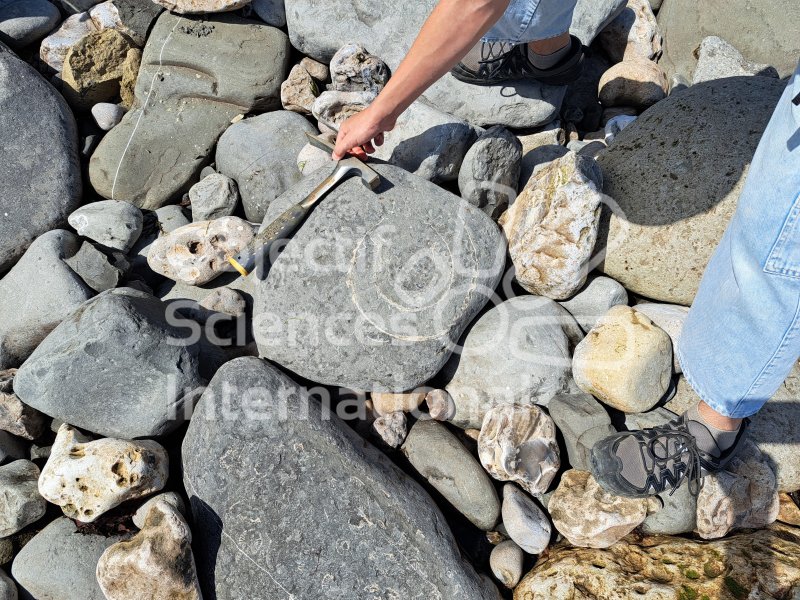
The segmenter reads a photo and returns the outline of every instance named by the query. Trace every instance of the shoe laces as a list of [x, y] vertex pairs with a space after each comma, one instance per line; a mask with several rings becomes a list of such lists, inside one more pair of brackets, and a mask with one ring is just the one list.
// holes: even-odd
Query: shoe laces
[[[702, 453], [698, 448], [694, 437], [685, 425], [678, 419], [665, 425], [653, 427], [648, 430], [637, 432], [640, 452], [645, 470], [657, 486], [656, 492], [661, 493], [669, 486], [671, 495], [687, 480], [691, 496], [697, 497], [703, 487], [702, 472]], [[685, 465], [685, 469], [677, 469], [677, 478], [669, 468], [670, 464], [674, 465], [681, 464]], [[664, 472], [673, 474], [673, 477], [663, 477]]]

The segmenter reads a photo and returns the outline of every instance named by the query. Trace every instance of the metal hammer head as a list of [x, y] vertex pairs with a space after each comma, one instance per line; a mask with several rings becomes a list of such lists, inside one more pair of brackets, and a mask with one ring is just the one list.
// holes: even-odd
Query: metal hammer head
[[[357, 157], [351, 155], [339, 161], [338, 160], [338, 168], [344, 167], [349, 171], [357, 172], [366, 185], [373, 190], [377, 188], [380, 182], [380, 175]], [[334, 150], [335, 146], [321, 136], [313, 135], [307, 131], [305, 134], [312, 145], [323, 150], [330, 153]]]

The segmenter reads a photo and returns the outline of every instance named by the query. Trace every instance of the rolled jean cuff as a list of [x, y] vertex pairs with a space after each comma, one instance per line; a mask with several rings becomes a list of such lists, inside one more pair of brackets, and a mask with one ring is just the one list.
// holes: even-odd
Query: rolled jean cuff
[[682, 370], [682, 375], [697, 396], [699, 400], [703, 402], [716, 412], [726, 417], [740, 419], [749, 417], [757, 413], [762, 407], [765, 401], [739, 401], [734, 403], [726, 402], [718, 402], [701, 388], [697, 384], [691, 373], [691, 368], [687, 369], [689, 365], [688, 361], [685, 361], [679, 348], [674, 349]]
[[495, 25], [483, 36], [482, 41], [489, 42], [503, 42], [517, 44], [543, 40], [557, 37], [569, 31], [572, 21], [574, 11], [577, 0], [512, 0], [505, 12]]

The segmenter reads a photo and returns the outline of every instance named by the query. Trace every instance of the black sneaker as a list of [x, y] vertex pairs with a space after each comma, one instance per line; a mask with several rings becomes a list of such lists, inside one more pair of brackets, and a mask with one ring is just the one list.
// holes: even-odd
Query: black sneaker
[[481, 48], [481, 58], [478, 63], [478, 69], [474, 70], [463, 63], [459, 63], [451, 70], [451, 74], [460, 81], [477, 85], [495, 85], [505, 81], [531, 78], [548, 85], [566, 85], [576, 80], [582, 72], [584, 57], [583, 46], [578, 38], [571, 36], [571, 44], [569, 52], [555, 65], [548, 69], [539, 69], [530, 62], [527, 52], [527, 44], [521, 44], [509, 48], [509, 44], [504, 42], [483, 42]]
[[593, 476], [604, 489], [617, 495], [629, 497], [644, 497], [660, 494], [669, 489], [671, 494], [686, 481], [690, 487], [690, 492], [696, 496], [702, 487], [702, 478], [707, 474], [722, 470], [735, 455], [741, 445], [749, 420], [743, 420], [735, 440], [731, 447], [715, 456], [698, 448], [696, 439], [690, 430], [686, 413], [661, 426], [614, 434], [600, 441], [592, 448], [590, 466]]

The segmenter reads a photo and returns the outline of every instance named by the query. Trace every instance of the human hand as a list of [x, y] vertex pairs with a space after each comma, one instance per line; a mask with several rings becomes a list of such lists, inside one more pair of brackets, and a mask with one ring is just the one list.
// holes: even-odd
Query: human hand
[[382, 115], [374, 104], [346, 119], [340, 126], [332, 156], [333, 160], [339, 160], [349, 153], [363, 160], [367, 159], [367, 154], [375, 152], [375, 147], [384, 144], [384, 132], [392, 130], [396, 119]]

